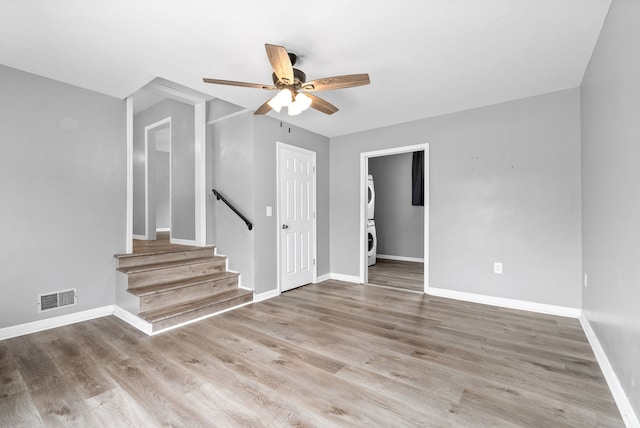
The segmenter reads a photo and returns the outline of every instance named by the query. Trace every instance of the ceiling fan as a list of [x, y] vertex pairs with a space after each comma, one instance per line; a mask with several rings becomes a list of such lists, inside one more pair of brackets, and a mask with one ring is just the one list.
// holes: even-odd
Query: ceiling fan
[[307, 82], [305, 73], [294, 67], [297, 59], [296, 55], [287, 51], [285, 47], [276, 45], [265, 44], [267, 55], [273, 69], [272, 79], [274, 85], [259, 84], [216, 79], [204, 78], [203, 81], [207, 83], [272, 90], [280, 90], [277, 94], [258, 108], [254, 114], [261, 115], [268, 113], [272, 109], [279, 113], [283, 107], [287, 107], [289, 115], [296, 115], [310, 107], [329, 115], [337, 112], [338, 108], [320, 97], [311, 94], [311, 92], [347, 88], [365, 85], [370, 83], [368, 74], [354, 74], [323, 78]]

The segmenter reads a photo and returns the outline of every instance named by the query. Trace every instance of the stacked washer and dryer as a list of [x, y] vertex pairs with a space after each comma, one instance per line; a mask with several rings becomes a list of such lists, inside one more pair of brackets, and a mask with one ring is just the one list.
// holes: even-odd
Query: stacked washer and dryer
[[376, 263], [377, 241], [376, 228], [374, 219], [375, 203], [375, 192], [373, 176], [368, 174], [367, 187], [368, 200], [367, 205], [367, 223], [368, 263], [368, 267]]

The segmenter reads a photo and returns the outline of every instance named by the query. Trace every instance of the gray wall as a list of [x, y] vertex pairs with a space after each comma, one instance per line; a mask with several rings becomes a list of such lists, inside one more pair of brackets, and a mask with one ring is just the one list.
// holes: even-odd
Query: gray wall
[[211, 191], [215, 186], [215, 175], [214, 171], [218, 156], [214, 139], [214, 129], [216, 120], [223, 120], [233, 114], [243, 110], [243, 108], [219, 99], [213, 99], [207, 102], [207, 121], [206, 146], [205, 154], [206, 158], [206, 186], [205, 190], [208, 196], [206, 202], [206, 241], [207, 245], [215, 245], [216, 241], [215, 223], [216, 211], [217, 202]]
[[412, 152], [371, 158], [369, 162], [369, 173], [374, 177], [375, 201], [375, 219], [377, 239], [377, 254], [384, 255], [417, 258], [424, 258], [424, 206], [412, 206]]
[[[360, 152], [425, 143], [430, 143], [430, 286], [464, 292], [577, 308], [581, 306], [581, 216], [579, 90], [574, 89], [331, 139], [331, 272], [346, 275], [359, 275], [359, 236]], [[504, 275], [493, 275], [493, 261], [504, 262]]]
[[[133, 127], [133, 234], [144, 235], [145, 231], [145, 211], [144, 200], [145, 196], [144, 181], [144, 127], [171, 116], [172, 196], [171, 209], [172, 215], [171, 236], [176, 239], [189, 240], [195, 240], [195, 124], [194, 107], [171, 99], [167, 99], [135, 115]], [[154, 202], [152, 197], [150, 202]]]
[[[125, 251], [126, 153], [126, 107], [124, 101], [9, 68], [0, 65], [0, 184], [2, 199], [0, 222], [3, 226], [2, 240], [4, 244], [0, 246], [0, 283], [4, 294], [0, 302], [0, 328], [113, 304], [115, 276], [113, 255]], [[78, 288], [78, 306], [37, 314], [37, 294], [70, 288]]]
[[167, 152], [155, 150], [155, 195], [156, 217], [156, 228], [161, 229], [171, 228], [170, 209], [170, 154]]
[[[209, 128], [212, 140], [213, 158], [212, 172], [213, 178], [212, 187], [220, 192], [242, 213], [251, 221], [254, 207], [253, 170], [253, 129], [251, 112], [213, 124]], [[242, 220], [221, 201], [215, 201], [213, 208], [214, 225], [213, 243], [217, 248], [218, 253], [228, 256], [229, 269], [240, 272], [242, 287], [254, 288], [254, 231], [250, 231]], [[216, 200], [212, 193], [209, 197]]]
[[582, 131], [583, 223], [583, 269], [588, 275], [588, 286], [583, 289], [583, 309], [626, 393], [637, 415], [640, 415], [640, 311], [638, 307], [640, 300], [640, 195], [637, 190], [640, 179], [640, 129], [638, 125], [640, 116], [640, 57], [638, 49], [640, 30], [637, 19], [640, 14], [640, 2], [628, 0], [622, 1], [614, 0], [584, 79], [581, 93]]

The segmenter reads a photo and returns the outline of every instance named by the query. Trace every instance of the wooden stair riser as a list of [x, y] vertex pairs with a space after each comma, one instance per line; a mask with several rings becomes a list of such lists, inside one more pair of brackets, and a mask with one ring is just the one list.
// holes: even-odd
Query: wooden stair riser
[[164, 307], [188, 301], [197, 298], [206, 297], [222, 291], [237, 288], [238, 284], [238, 276], [231, 276], [212, 281], [209, 281], [185, 287], [178, 288], [173, 290], [169, 290], [140, 297], [140, 310], [141, 312]]
[[129, 289], [156, 283], [164, 283], [179, 280], [184, 278], [210, 274], [225, 271], [226, 267], [226, 259], [213, 259], [209, 261], [192, 264], [187, 264], [152, 270], [132, 273], [128, 274], [128, 285]]
[[183, 313], [170, 318], [155, 322], [152, 322], [152, 330], [154, 332], [208, 315], [212, 314], [250, 302], [253, 300], [253, 293], [249, 293], [244, 295], [212, 305], [199, 308], [195, 310]]
[[215, 251], [214, 247], [201, 248], [201, 249], [172, 252], [120, 257], [118, 259], [118, 267], [127, 267], [172, 261], [183, 260], [187, 260], [212, 256], [214, 255]]

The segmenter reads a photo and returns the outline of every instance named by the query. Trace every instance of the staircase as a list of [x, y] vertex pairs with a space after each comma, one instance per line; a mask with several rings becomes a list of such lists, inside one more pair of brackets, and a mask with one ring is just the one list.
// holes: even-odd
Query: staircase
[[238, 274], [226, 271], [226, 257], [215, 255], [215, 247], [196, 247], [174, 245], [160, 251], [116, 255], [119, 288], [126, 289], [126, 293], [117, 293], [117, 305], [134, 314], [149, 324], [152, 333], [253, 301], [253, 291], [239, 288], [238, 283]]

